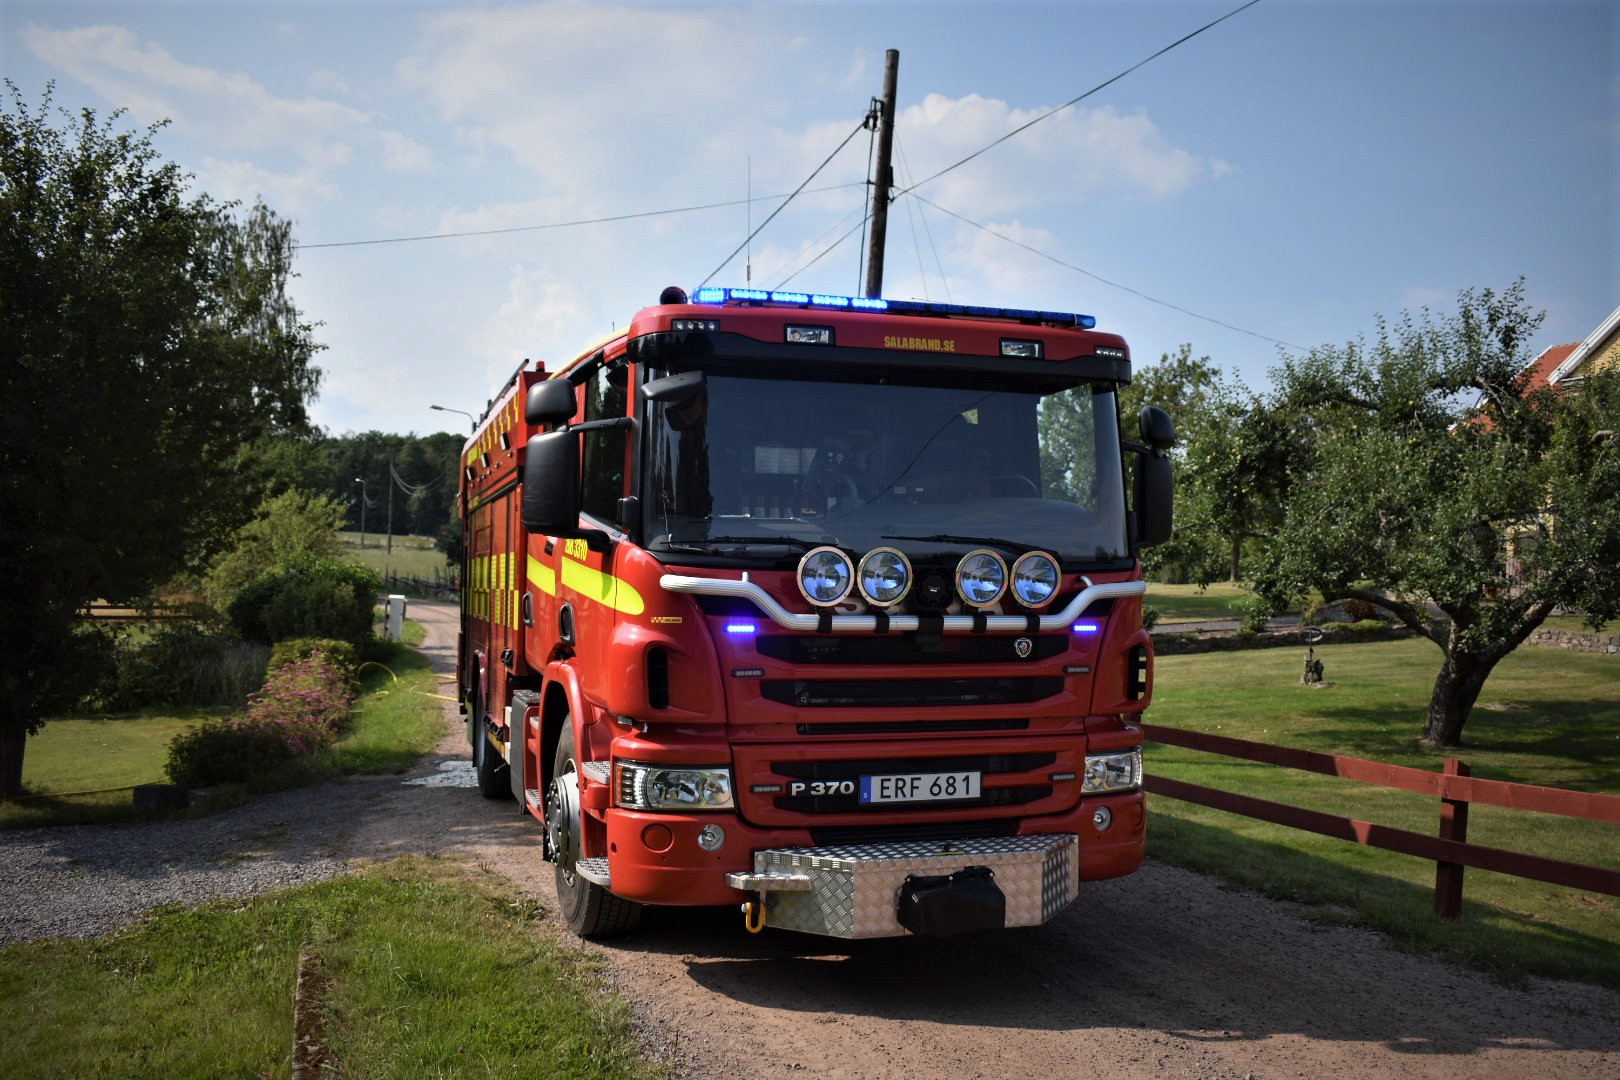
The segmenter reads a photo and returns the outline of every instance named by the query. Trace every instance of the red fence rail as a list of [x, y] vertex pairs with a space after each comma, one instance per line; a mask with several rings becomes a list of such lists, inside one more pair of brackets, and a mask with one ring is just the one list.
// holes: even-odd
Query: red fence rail
[[1435, 911], [1443, 917], [1455, 919], [1461, 911], [1464, 868], [1469, 867], [1620, 897], [1620, 871], [1467, 843], [1468, 807], [1475, 803], [1609, 823], [1620, 823], [1620, 797], [1475, 778], [1464, 763], [1448, 758], [1443, 773], [1143, 723], [1143, 735], [1154, 742], [1438, 797], [1441, 801], [1438, 837], [1152, 775], [1143, 784], [1150, 793], [1436, 862]]

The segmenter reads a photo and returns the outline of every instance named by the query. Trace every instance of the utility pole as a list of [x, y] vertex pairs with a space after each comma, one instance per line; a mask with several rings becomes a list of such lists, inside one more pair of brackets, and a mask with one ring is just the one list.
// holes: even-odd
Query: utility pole
[[394, 459], [390, 456], [389, 463], [389, 474], [386, 536], [386, 553], [391, 557], [392, 543], [392, 517], [394, 489], [398, 479], [394, 469]]
[[354, 481], [362, 486], [362, 496], [360, 514], [360, 545], [363, 550], [366, 545], [365, 512], [369, 500], [366, 481], [362, 478], [356, 477]]
[[879, 110], [876, 171], [873, 187], [872, 224], [869, 246], [865, 295], [870, 298], [880, 297], [882, 289], [884, 253], [888, 209], [893, 185], [892, 155], [899, 52], [894, 49], [886, 50], [884, 88]]

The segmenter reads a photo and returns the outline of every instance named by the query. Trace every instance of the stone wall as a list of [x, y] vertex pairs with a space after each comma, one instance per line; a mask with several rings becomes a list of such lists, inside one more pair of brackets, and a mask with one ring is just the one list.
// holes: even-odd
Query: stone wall
[[1615, 655], [1620, 654], [1620, 634], [1573, 633], [1565, 631], [1541, 629], [1536, 631], [1527, 639], [1527, 643], [1545, 647], [1567, 649], [1584, 652]]

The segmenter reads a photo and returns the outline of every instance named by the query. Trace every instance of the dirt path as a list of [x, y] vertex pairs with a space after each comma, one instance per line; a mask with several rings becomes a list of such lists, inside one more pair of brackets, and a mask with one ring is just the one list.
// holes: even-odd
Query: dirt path
[[[1287, 906], [1223, 889], [1210, 878], [1151, 864], [1131, 878], [1086, 886], [1078, 903], [1046, 927], [943, 941], [910, 939], [848, 943], [776, 931], [748, 936], [737, 909], [655, 910], [624, 944], [583, 946], [603, 957], [605, 980], [629, 998], [647, 1039], [691, 1080], [751, 1080], [762, 1075], [833, 1078], [1199, 1078], [1594, 1078], [1620, 1078], [1620, 995], [1587, 987], [1544, 983], [1520, 993], [1459, 970], [1392, 952], [1369, 932], [1318, 929]], [[340, 873], [354, 862], [420, 852], [457, 857], [490, 868], [555, 910], [551, 868], [540, 861], [538, 825], [507, 802], [486, 801], [475, 791], [461, 720], [448, 700], [440, 749], [405, 777], [373, 777], [279, 794], [198, 821], [0, 832], [0, 940], [102, 932], [159, 903], [240, 894]], [[456, 616], [449, 605], [413, 603], [409, 613], [428, 627], [427, 652], [442, 673], [453, 671]]]
[[[749, 936], [736, 909], [654, 910], [629, 942], [590, 947], [606, 960], [608, 980], [630, 999], [649, 1038], [694, 1078], [752, 1078], [776, 1073], [825, 1078], [974, 1077], [1415, 1077], [1620, 1077], [1620, 995], [1584, 986], [1540, 983], [1528, 992], [1509, 990], [1473, 974], [1390, 951], [1370, 932], [1319, 929], [1280, 903], [1224, 890], [1208, 877], [1151, 864], [1128, 879], [1085, 886], [1079, 903], [1046, 927], [963, 939], [846, 943], [781, 932]], [[415, 788], [409, 801], [368, 816], [353, 849], [374, 854], [425, 849], [471, 857], [554, 907], [550, 868], [539, 861], [538, 828], [508, 804], [488, 803], [467, 787]], [[453, 608], [413, 604], [410, 614], [429, 626], [429, 649], [449, 658], [455, 632]], [[459, 719], [441, 748], [445, 775], [470, 777]]]

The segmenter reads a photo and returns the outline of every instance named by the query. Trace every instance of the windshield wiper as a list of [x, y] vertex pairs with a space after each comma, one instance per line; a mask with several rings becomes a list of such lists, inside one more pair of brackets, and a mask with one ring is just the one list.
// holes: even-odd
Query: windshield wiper
[[1000, 538], [971, 536], [951, 534], [935, 534], [924, 536], [894, 535], [884, 535], [880, 539], [889, 540], [904, 540], [950, 544], [961, 544], [995, 546], [1021, 555], [1039, 549], [1034, 546]]

